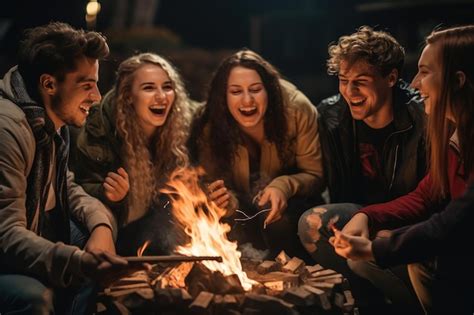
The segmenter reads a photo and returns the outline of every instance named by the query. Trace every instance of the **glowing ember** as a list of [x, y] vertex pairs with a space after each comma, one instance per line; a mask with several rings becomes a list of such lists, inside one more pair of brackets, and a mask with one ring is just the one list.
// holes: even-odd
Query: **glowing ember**
[[335, 225], [339, 219], [339, 215], [336, 215], [331, 218], [330, 218], [328, 223], [327, 225], [329, 230], [333, 231], [333, 233], [337, 233], [335, 232], [339, 230], [335, 227]]
[[148, 246], [149, 246], [150, 242], [148, 239], [142, 246], [138, 248], [137, 252], [137, 256], [140, 257], [141, 257]]
[[207, 196], [199, 186], [198, 181], [199, 172], [203, 171], [196, 169], [181, 169], [174, 172], [171, 176], [166, 188], [161, 190], [161, 192], [168, 194], [172, 200], [173, 214], [176, 219], [185, 227], [185, 232], [191, 239], [190, 243], [184, 246], [179, 246], [174, 250], [179, 253], [190, 256], [221, 256], [224, 262], [220, 263], [213, 261], [204, 261], [203, 264], [211, 270], [220, 272], [225, 275], [236, 274], [240, 279], [242, 286], [245, 290], [250, 290], [256, 282], [248, 278], [245, 272], [243, 272], [240, 260], [241, 254], [237, 249], [237, 243], [228, 241], [226, 234], [231, 230], [229, 225], [221, 223], [220, 220], [225, 213], [225, 210], [220, 209], [213, 203], [208, 201]]

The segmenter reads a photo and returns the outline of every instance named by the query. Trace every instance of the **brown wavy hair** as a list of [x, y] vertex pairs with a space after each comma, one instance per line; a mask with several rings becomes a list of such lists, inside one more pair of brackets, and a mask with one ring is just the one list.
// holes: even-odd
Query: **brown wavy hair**
[[[212, 156], [216, 163], [218, 172], [224, 176], [229, 175], [230, 170], [229, 165], [234, 164], [234, 156], [237, 149], [237, 145], [242, 143], [241, 132], [238, 124], [229, 112], [227, 104], [227, 88], [228, 80], [231, 70], [238, 66], [254, 70], [258, 73], [268, 94], [268, 105], [264, 120], [264, 130], [267, 140], [276, 144], [280, 161], [285, 167], [289, 159], [287, 133], [286, 102], [280, 83], [280, 75], [276, 68], [256, 53], [250, 50], [244, 49], [226, 58], [220, 65], [214, 74], [208, 92], [207, 102], [198, 113], [193, 123], [189, 145], [193, 157], [198, 158], [198, 149], [201, 141], [209, 141]], [[203, 131], [208, 124], [210, 133], [210, 139], [203, 139]]]
[[[183, 83], [176, 69], [165, 59], [153, 53], [143, 53], [131, 57], [120, 64], [118, 69], [115, 98], [117, 109], [116, 126], [119, 134], [123, 140], [122, 150], [124, 154], [125, 166], [129, 174], [130, 184], [130, 190], [128, 203], [129, 209], [135, 209], [139, 212], [146, 211], [157, 194], [159, 189], [167, 180], [172, 171], [178, 167], [186, 167], [189, 163], [188, 153], [186, 145], [191, 117], [191, 104]], [[147, 64], [157, 65], [168, 74], [175, 92], [175, 99], [164, 125], [158, 127], [150, 145], [138, 122], [138, 118], [132, 103], [132, 86], [136, 70]]]
[[405, 55], [404, 48], [389, 33], [382, 31], [376, 31], [368, 26], [362, 26], [354, 33], [350, 35], [340, 37], [337, 43], [330, 45], [328, 49], [330, 58], [327, 61], [327, 67], [329, 75], [338, 75], [341, 61], [347, 61], [350, 65], [359, 60], [365, 60], [371, 65], [376, 67], [380, 72], [384, 76], [388, 75], [393, 69], [397, 69], [399, 77], [403, 67]]
[[[430, 164], [430, 174], [432, 178], [434, 195], [444, 197], [449, 193], [448, 174], [448, 154], [449, 138], [455, 126], [459, 141], [459, 148], [466, 178], [474, 172], [474, 57], [474, 25], [469, 25], [433, 31], [426, 39], [426, 45], [438, 45], [442, 74], [442, 82], [439, 88], [440, 96], [435, 101], [434, 108], [428, 118], [427, 136], [428, 140], [428, 152]], [[458, 77], [458, 72], [464, 73], [465, 79], [464, 84], [460, 85]], [[445, 118], [450, 114], [454, 119], [454, 125]]]

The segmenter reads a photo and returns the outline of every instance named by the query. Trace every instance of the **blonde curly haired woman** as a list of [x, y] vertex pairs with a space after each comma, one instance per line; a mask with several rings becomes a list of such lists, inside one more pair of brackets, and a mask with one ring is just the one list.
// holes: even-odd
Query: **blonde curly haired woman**
[[179, 74], [167, 60], [153, 53], [142, 53], [128, 58], [119, 65], [115, 87], [106, 95], [100, 105], [92, 108], [86, 123], [79, 133], [77, 144], [77, 165], [76, 174], [77, 180], [87, 192], [98, 198], [113, 210], [121, 227], [117, 243], [117, 252], [123, 254], [132, 254], [147, 239], [160, 240], [151, 244], [150, 252], [168, 252], [175, 241], [171, 236], [169, 223], [172, 219], [166, 201], [158, 192], [174, 168], [188, 166], [188, 156], [186, 146], [193, 102], [189, 98]]

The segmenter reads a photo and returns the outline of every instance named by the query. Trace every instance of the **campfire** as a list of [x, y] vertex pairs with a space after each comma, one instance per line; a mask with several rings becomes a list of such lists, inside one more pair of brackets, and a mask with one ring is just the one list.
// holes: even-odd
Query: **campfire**
[[150, 272], [139, 272], [129, 277], [121, 279], [105, 290], [97, 310], [99, 314], [119, 313], [154, 314], [170, 313], [179, 314], [193, 313], [220, 314], [260, 313], [297, 314], [309, 309], [324, 312], [331, 310], [334, 315], [335, 306], [343, 313], [349, 313], [353, 311], [354, 302], [346, 280], [333, 270], [325, 269], [321, 265], [306, 266], [302, 260], [296, 257], [289, 258], [283, 251], [273, 260], [264, 261], [241, 258], [237, 243], [226, 239], [231, 226], [220, 222], [225, 212], [209, 200], [199, 185], [199, 170], [181, 170], [174, 173], [166, 187], [161, 191], [170, 197], [174, 218], [184, 229], [190, 243], [176, 247], [175, 253], [180, 255], [147, 257], [143, 255], [148, 244], [144, 244], [137, 252], [137, 257], [126, 257], [131, 261], [147, 261], [156, 263]]

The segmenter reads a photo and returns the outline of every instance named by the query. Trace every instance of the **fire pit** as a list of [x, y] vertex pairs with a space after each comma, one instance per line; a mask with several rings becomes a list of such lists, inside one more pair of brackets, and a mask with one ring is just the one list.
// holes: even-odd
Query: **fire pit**
[[[116, 282], [101, 294], [97, 310], [98, 314], [261, 314], [332, 314], [353, 313], [354, 301], [347, 282], [340, 274], [319, 265], [307, 266], [297, 257], [290, 258], [283, 251], [273, 260], [260, 260], [242, 259], [235, 242], [230, 242], [227, 237], [230, 227], [220, 221], [225, 211], [217, 207], [211, 202], [200, 188], [198, 182], [199, 172], [192, 170], [180, 170], [173, 174], [170, 181], [162, 192], [170, 196], [174, 217], [184, 229], [190, 240], [185, 246], [177, 246], [174, 252], [189, 257], [182, 260], [177, 262], [158, 262], [149, 273], [140, 272]], [[196, 256], [211, 256], [206, 259], [219, 257], [222, 261], [195, 259]], [[145, 249], [141, 248], [138, 253], [140, 257]]]

